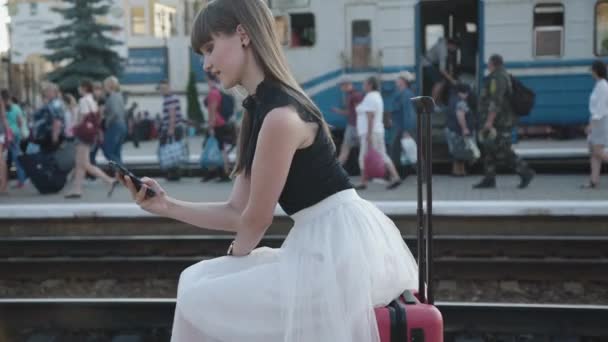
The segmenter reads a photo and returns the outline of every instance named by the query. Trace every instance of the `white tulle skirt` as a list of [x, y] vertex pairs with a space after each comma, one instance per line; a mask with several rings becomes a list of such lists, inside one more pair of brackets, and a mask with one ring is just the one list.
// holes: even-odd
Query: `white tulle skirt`
[[176, 309], [171, 342], [234, 342], [238, 341], [257, 342], [378, 342], [379, 338], [373, 308], [387, 304], [405, 290], [417, 288], [417, 265], [394, 223], [372, 204], [360, 198], [354, 190], [345, 190], [293, 215], [295, 224], [280, 249], [257, 248], [247, 257], [227, 256], [200, 262], [184, 270], [179, 280]]

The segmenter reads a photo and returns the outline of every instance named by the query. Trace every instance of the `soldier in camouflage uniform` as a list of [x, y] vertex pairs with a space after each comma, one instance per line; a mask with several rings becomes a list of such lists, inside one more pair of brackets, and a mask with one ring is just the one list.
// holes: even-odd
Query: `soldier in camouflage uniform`
[[490, 57], [488, 64], [489, 75], [485, 80], [480, 94], [479, 107], [482, 125], [479, 135], [480, 144], [482, 148], [484, 165], [484, 178], [477, 184], [472, 187], [477, 188], [496, 188], [496, 168], [498, 163], [503, 163], [508, 167], [515, 170], [522, 180], [518, 187], [522, 189], [527, 187], [534, 176], [534, 171], [520, 158], [516, 155], [511, 146], [511, 137], [514, 120], [514, 116], [508, 98], [511, 88], [510, 77], [503, 65], [503, 60], [501, 56], [495, 54]]

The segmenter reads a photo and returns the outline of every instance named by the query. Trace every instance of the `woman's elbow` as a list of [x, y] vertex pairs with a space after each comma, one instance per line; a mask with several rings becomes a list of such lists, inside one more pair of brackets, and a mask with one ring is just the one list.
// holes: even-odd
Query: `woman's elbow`
[[245, 229], [249, 231], [255, 232], [262, 233], [272, 224], [273, 220], [273, 215], [261, 214], [250, 214], [244, 213], [241, 218], [241, 224], [239, 225], [239, 229]]

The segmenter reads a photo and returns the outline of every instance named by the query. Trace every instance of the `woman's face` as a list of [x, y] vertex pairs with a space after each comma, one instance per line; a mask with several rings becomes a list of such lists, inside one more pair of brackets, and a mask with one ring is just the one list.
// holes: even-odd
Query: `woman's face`
[[213, 74], [217, 78], [224, 88], [228, 89], [233, 87], [240, 83], [245, 69], [246, 61], [246, 51], [242, 45], [241, 39], [238, 34], [229, 35], [221, 34], [214, 34], [212, 40], [203, 46], [200, 51], [204, 57], [204, 63], [203, 67], [206, 72]]
[[371, 86], [369, 82], [367, 81], [365, 81], [364, 84], [364, 88], [365, 92], [370, 92], [371, 90]]
[[594, 79], [598, 79], [599, 78], [595, 71], [592, 69], [591, 72], [591, 74]]

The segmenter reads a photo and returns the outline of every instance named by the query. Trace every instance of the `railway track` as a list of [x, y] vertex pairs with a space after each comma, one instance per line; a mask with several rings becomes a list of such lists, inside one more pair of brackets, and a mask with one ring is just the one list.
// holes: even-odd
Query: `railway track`
[[[159, 336], [159, 341], [168, 340], [175, 306], [175, 299], [123, 299], [119, 298], [97, 299], [0, 299], [0, 326], [11, 327], [4, 330], [7, 339], [19, 338], [25, 340], [33, 335], [49, 337], [38, 341], [50, 341], [63, 340], [62, 336], [78, 333], [85, 337], [87, 333], [114, 335], [132, 334], [150, 336], [154, 335]], [[510, 303], [487, 303], [437, 302], [436, 304], [443, 315], [444, 321], [446, 340], [451, 341], [457, 335], [482, 336], [489, 334], [506, 334], [517, 335], [530, 334], [547, 337], [575, 337], [579, 340], [586, 338], [599, 338], [608, 336], [608, 306], [588, 305], [534, 305]], [[133, 341], [149, 340], [141, 338]]]
[[[138, 236], [81, 236], [59, 237], [20, 237], [0, 238], [0, 275], [4, 279], [37, 279], [53, 277], [84, 278], [109, 277], [133, 279], [153, 276], [175, 278], [183, 269], [199, 261], [223, 255], [232, 237], [227, 235], [194, 235], [180, 236], [142, 235]], [[608, 281], [608, 237], [588, 236], [530, 236], [524, 235], [496, 236], [440, 235], [434, 239], [436, 279], [481, 279], [550, 280], [583, 279], [587, 281]], [[269, 235], [261, 242], [262, 246], [279, 247], [284, 239], [284, 235]], [[413, 236], [404, 236], [405, 241], [416, 256], [416, 242]]]

